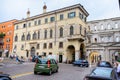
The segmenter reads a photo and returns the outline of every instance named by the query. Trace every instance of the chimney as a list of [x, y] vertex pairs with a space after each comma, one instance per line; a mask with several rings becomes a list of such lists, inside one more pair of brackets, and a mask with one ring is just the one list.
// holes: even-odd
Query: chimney
[[43, 9], [43, 13], [47, 13], [46, 12], [47, 7], [45, 3], [44, 4]]
[[30, 12], [28, 7], [27, 16], [28, 19], [30, 16]]

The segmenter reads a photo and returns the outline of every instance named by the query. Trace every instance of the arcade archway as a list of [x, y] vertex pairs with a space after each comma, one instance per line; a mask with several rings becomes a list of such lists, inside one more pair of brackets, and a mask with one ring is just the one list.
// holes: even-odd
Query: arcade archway
[[75, 61], [75, 47], [73, 45], [69, 45], [67, 48], [67, 61], [70, 63], [74, 61]]
[[91, 52], [89, 56], [91, 64], [92, 63], [97, 63], [99, 59], [99, 53], [95, 51], [93, 52]]

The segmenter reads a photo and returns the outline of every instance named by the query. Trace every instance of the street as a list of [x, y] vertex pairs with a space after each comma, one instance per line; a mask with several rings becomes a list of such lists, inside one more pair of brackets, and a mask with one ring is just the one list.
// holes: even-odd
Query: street
[[11, 63], [7, 64], [5, 64], [2, 66], [0, 66], [0, 71], [2, 71], [4, 73], [10, 74], [10, 76], [11, 76], [13, 80], [83, 80], [84, 76], [87, 74], [89, 74], [92, 69], [93, 68], [85, 68], [84, 66], [84, 68], [76, 66], [74, 66], [71, 64], [69, 64], [59, 63], [59, 71], [58, 73], [54, 73], [50, 76], [46, 74], [42, 74], [34, 75], [33, 71], [34, 65], [35, 63], [30, 62], [26, 62], [22, 64]]

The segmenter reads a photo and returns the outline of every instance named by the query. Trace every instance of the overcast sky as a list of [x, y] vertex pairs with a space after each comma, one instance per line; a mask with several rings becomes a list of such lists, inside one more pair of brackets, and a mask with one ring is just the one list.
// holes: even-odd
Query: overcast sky
[[26, 18], [26, 13], [28, 9], [28, 7], [31, 13], [30, 15], [33, 16], [40, 14], [43, 12], [43, 6], [45, 2], [47, 6], [47, 11], [50, 11], [58, 9], [69, 6], [80, 3], [80, 4], [84, 6], [84, 7], [88, 12], [90, 14], [88, 18], [89, 21], [94, 20], [110, 18], [115, 17], [119, 17], [120, 15], [120, 11], [118, 3], [118, 0], [0, 0], [0, 22], [8, 21], [9, 20], [16, 19], [21, 20], [22, 18]]

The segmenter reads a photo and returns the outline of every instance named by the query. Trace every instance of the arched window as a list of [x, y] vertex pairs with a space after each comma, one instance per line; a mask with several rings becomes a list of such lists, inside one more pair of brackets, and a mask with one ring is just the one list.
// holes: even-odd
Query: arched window
[[33, 40], [37, 39], [37, 35], [35, 31], [33, 34]]
[[104, 28], [103, 23], [101, 26], [101, 30], [105, 29]]
[[38, 31], [38, 39], [40, 39], [40, 31]]
[[74, 34], [74, 30], [73, 26], [70, 26], [70, 35], [73, 35]]
[[97, 42], [97, 38], [95, 38], [95, 44]]
[[29, 32], [27, 35], [27, 40], [30, 40], [31, 36]]
[[63, 37], [63, 28], [61, 26], [60, 31], [60, 37]]
[[110, 24], [107, 25], [109, 30], [110, 28], [111, 30], [111, 25]]
[[26, 40], [25, 39], [25, 35], [23, 34], [21, 38], [22, 41]]
[[116, 42], [119, 42], [120, 40], [119, 36], [116, 37]]
[[94, 30], [96, 31], [97, 30], [97, 26], [94, 26]]
[[118, 23], [115, 23], [115, 27], [117, 30], [118, 26]]
[[47, 30], [45, 30], [44, 33], [44, 37], [46, 40], [47, 36]]
[[50, 38], [52, 38], [53, 32], [51, 28], [50, 33]]
[[16, 34], [15, 38], [15, 42], [19, 41], [18, 40], [18, 36]]

